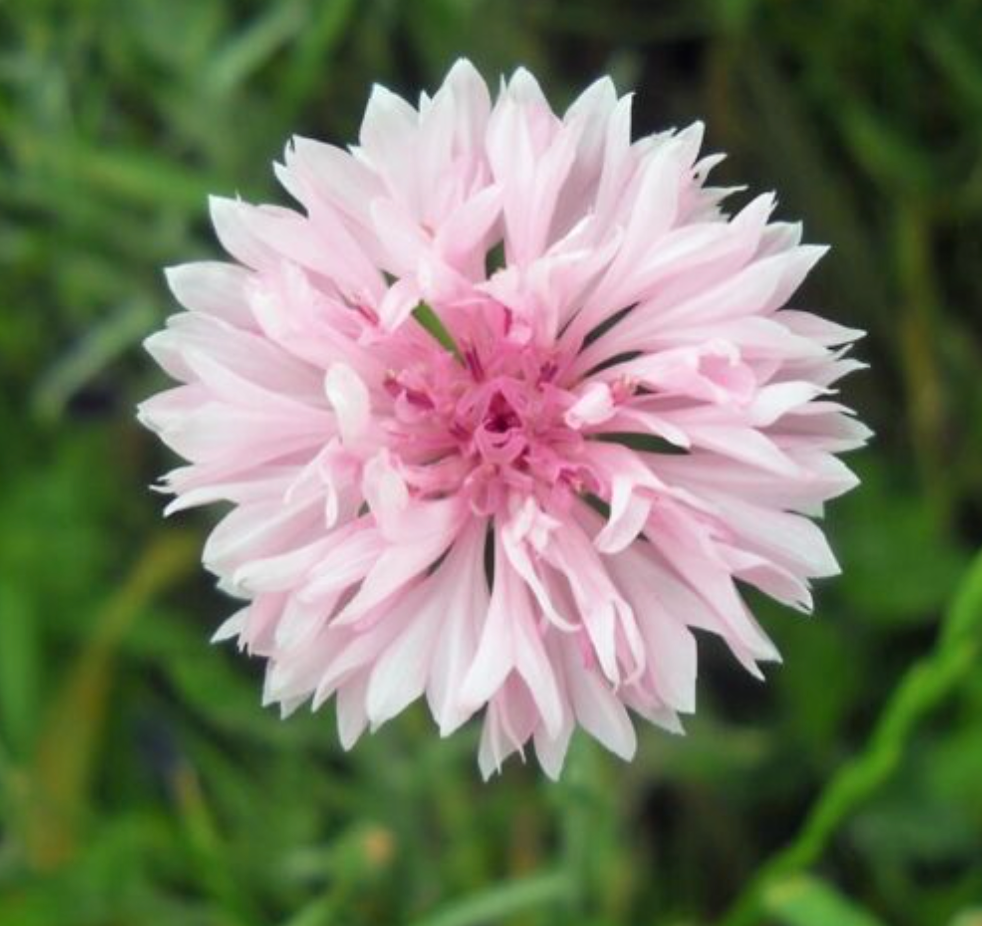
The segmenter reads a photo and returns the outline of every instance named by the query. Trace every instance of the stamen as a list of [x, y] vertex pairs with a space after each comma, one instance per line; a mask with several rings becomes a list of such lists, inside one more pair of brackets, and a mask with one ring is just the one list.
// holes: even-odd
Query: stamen
[[484, 380], [485, 372], [476, 348], [472, 346], [466, 349], [464, 353], [464, 358], [466, 365], [475, 381], [479, 382]]
[[378, 326], [380, 321], [379, 315], [369, 306], [360, 303], [356, 303], [352, 307], [369, 322], [373, 326]]
[[435, 407], [431, 398], [427, 393], [406, 387], [403, 387], [402, 393], [406, 398], [409, 403], [418, 408], [431, 409]]
[[382, 384], [392, 398], [402, 396], [412, 405], [418, 408], [430, 410], [435, 408], [435, 403], [427, 392], [407, 386], [402, 382], [394, 371], [388, 370]]
[[633, 377], [625, 375], [617, 379], [610, 384], [610, 390], [612, 398], [615, 403], [620, 403], [625, 401], [632, 397], [636, 392], [639, 384], [637, 379]]

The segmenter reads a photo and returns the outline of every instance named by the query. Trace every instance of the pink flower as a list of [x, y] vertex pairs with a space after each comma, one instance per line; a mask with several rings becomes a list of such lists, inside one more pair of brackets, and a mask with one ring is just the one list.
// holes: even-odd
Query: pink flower
[[309, 700], [316, 709], [334, 694], [344, 747], [424, 695], [443, 736], [483, 710], [480, 764], [485, 776], [531, 741], [545, 773], [556, 777], [577, 724], [624, 759], [637, 748], [629, 710], [673, 732], [695, 707], [696, 629], [718, 634], [752, 674], [779, 655], [740, 597], [737, 579], [801, 611], [812, 607], [808, 580], [837, 573], [837, 562], [811, 517], [857, 481], [834, 454], [862, 445], [868, 433], [834, 398], [833, 383], [860, 364], [843, 356], [859, 333], [784, 305], [825, 249], [800, 243], [800, 226], [770, 221], [774, 196], [760, 196], [729, 217], [719, 206], [729, 191], [705, 185], [718, 156], [700, 158], [701, 125], [630, 141], [630, 97], [618, 97], [609, 78], [595, 83], [559, 118], [529, 72], [518, 70], [493, 101], [471, 64], [459, 61], [434, 97], [422, 96], [418, 110], [380, 86], [371, 94], [357, 147], [345, 150], [303, 138], [293, 139], [275, 173], [303, 211], [216, 198], [210, 205], [217, 236], [235, 263], [192, 263], [169, 270], [170, 287], [186, 309], [146, 342], [149, 352], [179, 385], [144, 402], [139, 417], [189, 463], [166, 476], [172, 511], [221, 500], [233, 506], [205, 544], [204, 563], [243, 605], [215, 634], [267, 659], [265, 698], [288, 713]]

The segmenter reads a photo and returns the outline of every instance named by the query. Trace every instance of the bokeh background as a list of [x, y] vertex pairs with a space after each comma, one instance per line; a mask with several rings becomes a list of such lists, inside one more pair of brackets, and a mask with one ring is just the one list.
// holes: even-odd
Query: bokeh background
[[[3, 0], [0, 5], [0, 918], [1, 926], [474, 926], [501, 922], [518, 926], [756, 926], [978, 926], [982, 921], [982, 569], [971, 561], [982, 537], [982, 12], [977, 0], [643, 2], [567, 0]], [[781, 218], [804, 217], [807, 237], [834, 245], [799, 300], [870, 334], [858, 350], [872, 369], [848, 380], [844, 393], [878, 434], [871, 448], [852, 457], [864, 485], [833, 508], [827, 523], [845, 575], [821, 585], [814, 619], [760, 606], [787, 659], [761, 686], [704, 638], [700, 711], [683, 739], [645, 730], [638, 760], [627, 766], [578, 739], [560, 785], [513, 761], [491, 785], [478, 780], [474, 728], [441, 742], [421, 708], [409, 712], [346, 755], [337, 747], [332, 710], [283, 721], [260, 705], [260, 666], [206, 641], [231, 607], [204, 577], [196, 558], [214, 512], [186, 514], [165, 522], [147, 484], [176, 462], [134, 424], [133, 405], [162, 384], [138, 343], [173, 310], [160, 267], [217, 254], [204, 207], [209, 191], [282, 202], [269, 166], [293, 131], [341, 143], [353, 140], [373, 80], [412, 95], [435, 85], [456, 55], [471, 56], [490, 78], [527, 63], [559, 106], [602, 72], [636, 93], [636, 127], [643, 132], [705, 118], [708, 149], [729, 151], [720, 179], [779, 191]]]

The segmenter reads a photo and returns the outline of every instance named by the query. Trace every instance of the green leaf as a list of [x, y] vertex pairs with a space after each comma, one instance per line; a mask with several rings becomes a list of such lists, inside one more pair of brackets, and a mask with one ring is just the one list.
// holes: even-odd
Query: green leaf
[[[90, 193], [81, 200], [86, 206], [99, 207], [103, 195], [130, 204], [141, 204], [159, 208], [201, 209], [217, 182], [207, 172], [190, 168], [175, 158], [135, 145], [98, 144], [81, 137], [73, 136], [49, 139], [24, 121], [13, 127], [21, 159], [33, 169], [42, 169], [44, 179], [49, 177], [72, 188], [86, 188]], [[64, 201], [49, 181], [48, 186], [56, 205], [62, 205]]]
[[635, 306], [631, 305], [619, 310], [615, 312], [587, 333], [583, 341], [583, 346], [587, 347], [602, 337], [614, 328], [634, 311]]
[[503, 242], [499, 242], [487, 252], [485, 260], [485, 276], [489, 279], [496, 272], [504, 267], [506, 262], [504, 244]]
[[35, 388], [33, 399], [34, 410], [43, 418], [51, 420], [59, 418], [72, 397], [117, 357], [152, 330], [156, 317], [149, 303], [137, 302], [123, 305], [90, 329], [80, 341], [59, 358], [40, 378]]
[[335, 49], [344, 39], [351, 20], [358, 8], [357, 0], [326, 0], [312, 6], [308, 14], [308, 20], [296, 42], [294, 54], [283, 77], [281, 95], [281, 108], [289, 112], [302, 103], [320, 86], [324, 85], [332, 74], [332, 66], [335, 62]]
[[954, 26], [937, 21], [926, 23], [921, 39], [939, 70], [946, 78], [953, 92], [960, 95], [967, 107], [977, 114], [982, 114], [982, 62], [967, 36], [960, 34]]
[[205, 85], [212, 92], [221, 97], [236, 90], [256, 71], [269, 61], [282, 46], [305, 28], [307, 17], [305, 7], [296, 1], [267, 5], [263, 14], [250, 25], [238, 33], [216, 54], [205, 77]]
[[639, 452], [658, 454], [665, 454], [680, 455], [689, 452], [684, 448], [680, 447], [652, 434], [624, 432], [608, 432], [594, 435], [595, 439], [600, 442], [620, 445]]
[[934, 167], [929, 157], [916, 141], [872, 109], [854, 100], [840, 108], [839, 116], [842, 132], [853, 153], [854, 158], [873, 180], [885, 189], [901, 193], [930, 191], [936, 184]]
[[840, 588], [849, 605], [862, 615], [864, 622], [896, 625], [936, 620], [936, 615], [965, 568], [969, 556], [936, 522], [929, 501], [923, 494], [912, 491], [889, 470], [886, 464], [867, 460], [857, 471], [862, 480], [861, 489], [843, 501], [832, 511], [832, 521], [844, 567]]
[[462, 362], [462, 356], [456, 342], [435, 311], [427, 304], [422, 302], [413, 310], [412, 315], [427, 332], [433, 336], [435, 340], [450, 352], [458, 361]]
[[610, 515], [610, 507], [608, 503], [592, 493], [585, 493], [582, 497], [586, 504], [605, 519], [608, 519]]
[[12, 583], [0, 585], [0, 700], [0, 726], [4, 746], [16, 757], [23, 757], [29, 749], [37, 719], [41, 652], [40, 629], [31, 597], [22, 587]]
[[502, 883], [479, 893], [448, 904], [433, 915], [416, 922], [413, 926], [477, 926], [502, 922], [504, 918], [525, 910], [543, 905], [554, 904], [568, 897], [572, 890], [572, 881], [566, 873], [559, 871]]
[[973, 907], [973, 908], [960, 911], [951, 921], [947, 926], [982, 926], [982, 907]]
[[846, 897], [833, 886], [817, 878], [808, 876], [798, 876], [776, 884], [765, 893], [763, 906], [765, 911], [773, 916], [784, 926], [866, 926], [883, 926], [882, 921]]

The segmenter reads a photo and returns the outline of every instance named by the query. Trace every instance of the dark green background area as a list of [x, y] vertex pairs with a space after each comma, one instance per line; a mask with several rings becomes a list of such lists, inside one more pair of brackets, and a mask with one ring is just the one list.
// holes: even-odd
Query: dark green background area
[[[0, 0], [0, 926], [474, 926], [483, 922], [528, 926], [756, 926], [978, 926], [982, 920], [982, 569], [971, 562], [982, 536], [982, 11], [977, 0], [602, 2], [579, 0], [284, 0]], [[757, 606], [786, 657], [762, 686], [704, 639], [699, 710], [682, 739], [645, 728], [637, 761], [626, 766], [578, 737], [560, 785], [514, 761], [488, 786], [476, 775], [474, 727], [443, 742], [417, 707], [345, 755], [337, 745], [331, 708], [284, 722], [259, 706], [261, 667], [206, 640], [231, 606], [207, 581], [196, 558], [214, 511], [160, 518], [161, 501], [145, 487], [175, 461], [134, 424], [133, 406], [164, 383], [137, 344], [172, 311], [160, 267], [218, 253], [205, 218], [209, 191], [285, 203], [269, 168], [292, 132], [351, 142], [373, 80], [411, 95], [435, 86], [455, 56], [469, 55], [490, 79], [526, 63], [559, 107], [602, 72], [635, 92], [639, 132], [706, 119], [708, 149], [731, 153], [717, 174], [723, 182], [779, 191], [779, 218], [804, 218], [807, 238], [833, 245], [798, 302], [870, 333], [857, 350], [873, 368], [846, 381], [844, 394], [878, 434], [870, 448], [852, 457], [864, 485], [831, 509], [827, 524], [845, 575], [819, 585], [814, 619]]]

